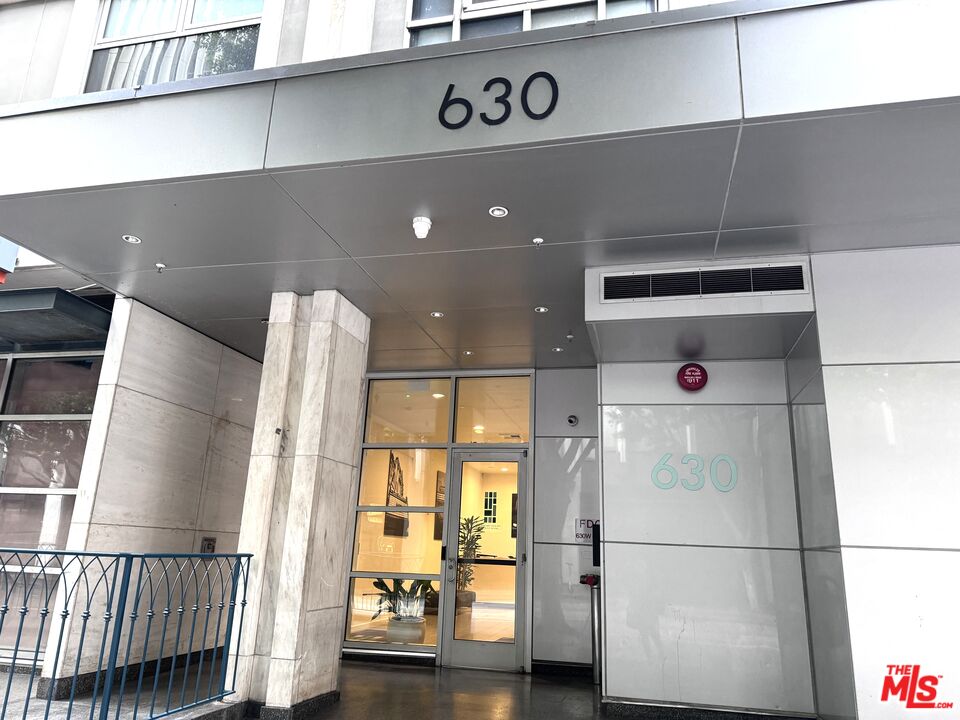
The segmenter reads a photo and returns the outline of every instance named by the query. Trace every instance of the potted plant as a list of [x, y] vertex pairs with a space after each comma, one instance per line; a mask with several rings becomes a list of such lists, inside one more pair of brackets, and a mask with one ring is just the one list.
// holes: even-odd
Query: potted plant
[[380, 591], [380, 597], [378, 609], [371, 619], [375, 619], [385, 610], [391, 613], [387, 629], [387, 642], [418, 644], [424, 642], [425, 630], [424, 608], [428, 596], [435, 594], [430, 581], [416, 579], [412, 581], [408, 590], [402, 580], [392, 579], [392, 589], [384, 579], [376, 579], [373, 584], [376, 589]]
[[[475, 516], [461, 518], [458, 535], [459, 551], [460, 559], [475, 559], [478, 555], [483, 532], [485, 528], [482, 518]], [[457, 564], [456, 586], [457, 592], [457, 601], [456, 606], [458, 611], [471, 609], [476, 597], [476, 592], [468, 589], [474, 580], [474, 564], [469, 562]]]

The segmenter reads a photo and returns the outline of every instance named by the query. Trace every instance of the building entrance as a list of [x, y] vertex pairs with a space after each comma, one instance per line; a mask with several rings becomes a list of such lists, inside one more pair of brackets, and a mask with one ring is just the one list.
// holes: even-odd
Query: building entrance
[[485, 452], [455, 452], [453, 456], [453, 476], [448, 495], [447, 544], [444, 549], [443, 633], [440, 651], [442, 665], [515, 671], [522, 669], [523, 567], [526, 561], [524, 546], [525, 451], [489, 451]]

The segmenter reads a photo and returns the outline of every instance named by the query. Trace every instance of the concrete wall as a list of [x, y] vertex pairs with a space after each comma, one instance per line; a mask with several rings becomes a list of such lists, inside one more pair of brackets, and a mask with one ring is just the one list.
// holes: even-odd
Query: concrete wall
[[[960, 265], [960, 246], [814, 255], [812, 263], [824, 391], [838, 523], [837, 528], [859, 717], [880, 720], [905, 717], [906, 705], [895, 695], [883, 702], [880, 694], [890, 665], [920, 665], [920, 675], [931, 675], [938, 682], [935, 702], [957, 703], [960, 698], [960, 660], [950, 639], [960, 635], [960, 621], [955, 602], [960, 586], [960, 533], [957, 529], [960, 495], [955, 469], [960, 463], [960, 334], [956, 332], [960, 292], [954, 273]], [[932, 719], [954, 717], [955, 709], [933, 708], [922, 711]]]
[[[599, 467], [597, 451], [597, 373], [595, 368], [538, 371], [536, 375], [533, 501], [534, 508], [533, 621], [532, 657], [535, 662], [584, 663], [591, 662], [590, 611], [590, 591], [579, 583], [580, 574], [598, 571], [592, 565], [592, 521], [599, 519]], [[566, 418], [576, 414], [579, 423], [571, 426]]]
[[20, 103], [48, 98], [52, 96], [60, 59], [60, 55], [67, 32], [73, 7], [73, 0], [31, 0], [9, 4], [0, 4], [0, 105]]
[[174, 552], [198, 552], [202, 537], [216, 537], [216, 552], [236, 551], [260, 377], [260, 364], [135, 301], [119, 298], [115, 304], [67, 548], [72, 550]]
[[690, 394], [679, 387], [675, 377], [678, 363], [627, 363], [600, 365], [604, 626], [604, 695], [613, 699], [809, 714], [814, 710], [784, 366], [783, 361], [705, 362], [711, 380], [703, 390]]

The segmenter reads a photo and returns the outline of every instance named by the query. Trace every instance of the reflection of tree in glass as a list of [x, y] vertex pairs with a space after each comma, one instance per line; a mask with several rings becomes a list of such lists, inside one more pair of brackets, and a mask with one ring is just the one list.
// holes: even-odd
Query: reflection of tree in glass
[[43, 488], [74, 487], [79, 476], [87, 437], [88, 424], [84, 422], [40, 422], [5, 422], [0, 429], [0, 485], [9, 486]]
[[248, 70], [253, 68], [259, 33], [259, 25], [254, 25], [210, 33], [199, 36], [197, 43], [200, 50], [200, 55], [204, 58], [202, 70], [196, 75], [214, 75]]

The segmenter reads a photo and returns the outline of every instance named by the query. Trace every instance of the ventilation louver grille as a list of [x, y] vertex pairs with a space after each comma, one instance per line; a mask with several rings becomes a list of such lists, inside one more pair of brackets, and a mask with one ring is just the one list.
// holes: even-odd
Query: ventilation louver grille
[[686, 271], [680, 272], [621, 275], [608, 275], [603, 277], [603, 301], [729, 294], [805, 291], [803, 267], [799, 265], [765, 267]]

